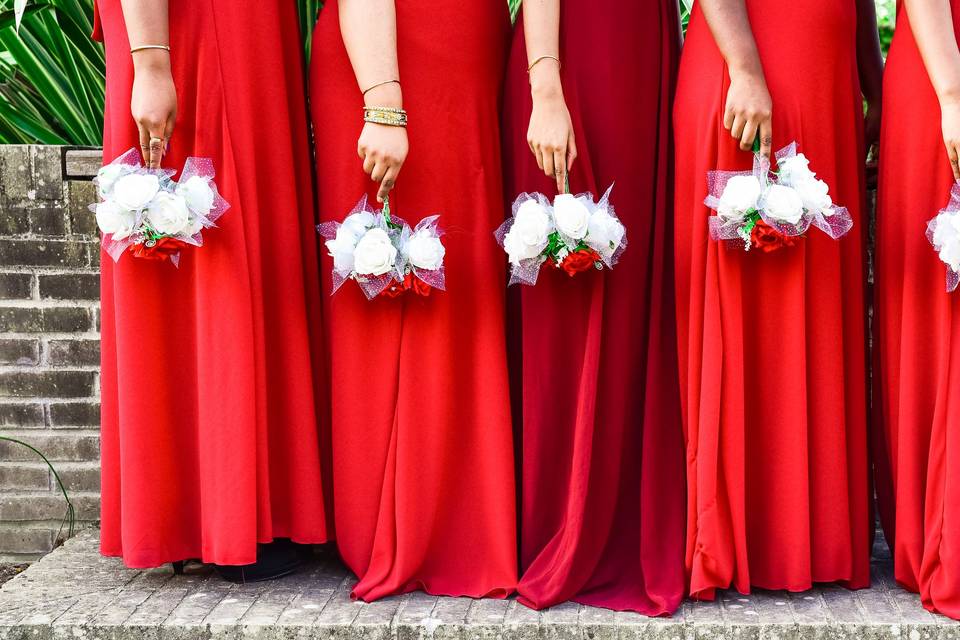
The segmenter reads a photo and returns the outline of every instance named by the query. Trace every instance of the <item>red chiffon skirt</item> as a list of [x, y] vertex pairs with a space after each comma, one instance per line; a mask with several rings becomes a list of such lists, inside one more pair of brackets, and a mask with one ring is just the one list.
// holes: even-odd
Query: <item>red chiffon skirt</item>
[[692, 596], [704, 599], [731, 585], [745, 594], [753, 587], [801, 591], [816, 582], [840, 581], [852, 587], [868, 587], [871, 526], [867, 439], [867, 403], [865, 281], [865, 236], [862, 113], [856, 58], [856, 8], [854, 0], [811, 0], [801, 3], [746, 0], [773, 103], [774, 150], [796, 140], [818, 174], [829, 183], [835, 201], [849, 208], [855, 223], [853, 231], [837, 242], [814, 230], [795, 245], [772, 253], [744, 252], [741, 246], [718, 244], [708, 236], [707, 172], [750, 169], [753, 155], [742, 151], [721, 125], [729, 75], [702, 13], [695, 7], [683, 55], [674, 115], [676, 138], [676, 203], [675, 240], [681, 387], [687, 444], [688, 518], [686, 558]]
[[[884, 80], [884, 119], [881, 143], [881, 165], [877, 239], [877, 342], [879, 351], [878, 400], [884, 422], [876, 435], [886, 445], [883, 458], [878, 459], [878, 492], [885, 529], [894, 554], [896, 580], [907, 588], [920, 593], [924, 607], [960, 619], [960, 296], [960, 292], [945, 293], [945, 267], [925, 237], [926, 222], [948, 203], [953, 176], [941, 135], [939, 103], [927, 74], [905, 11], [901, 9]], [[952, 1], [955, 27], [960, 29], [960, 1]]]
[[[545, 266], [537, 285], [519, 290], [520, 307], [511, 330], [519, 331], [515, 397], [522, 399], [521, 603], [540, 609], [571, 599], [586, 604], [655, 615], [672, 614], [683, 597], [684, 470], [675, 341], [671, 231], [670, 103], [679, 49], [679, 29], [675, 1], [573, 0], [562, 3], [561, 48], [563, 87], [575, 126], [579, 156], [571, 175], [571, 191], [601, 193], [616, 182], [611, 199], [628, 232], [629, 246], [614, 271], [581, 273], [574, 278]], [[552, 197], [557, 186], [540, 171], [525, 141], [531, 109], [523, 28], [517, 26], [503, 113], [508, 202], [521, 192], [537, 190]], [[629, 104], [629, 118], [619, 111]]]
[[[509, 30], [507, 3], [446, 0], [410, 0], [397, 3], [399, 65], [409, 124], [410, 153], [390, 200], [393, 212], [414, 224], [427, 215], [439, 214], [446, 247], [446, 292], [433, 291], [430, 296], [367, 300], [352, 281], [327, 300], [326, 321], [332, 365], [331, 407], [334, 448], [335, 521], [342, 557], [359, 578], [353, 596], [367, 601], [420, 588], [433, 594], [502, 597], [514, 591], [517, 579], [514, 469], [504, 327], [505, 260], [492, 235], [503, 220], [499, 111]], [[362, 99], [340, 34], [336, 3], [328, 3], [321, 13], [314, 42], [311, 101], [315, 126], [320, 212], [322, 220], [342, 220], [364, 193], [374, 197], [377, 188], [363, 172], [357, 156], [357, 140], [362, 128]], [[329, 295], [332, 261], [324, 259], [322, 271]]]
[[[216, 228], [205, 233], [206, 246], [184, 250], [180, 266], [125, 256], [116, 264], [104, 253], [102, 267], [102, 551], [136, 568], [193, 558], [225, 565], [247, 564], [256, 560], [257, 543], [281, 537], [304, 543], [322, 543], [331, 537], [325, 516], [322, 454], [330, 453], [317, 429], [322, 397], [320, 303], [309, 152], [298, 22], [294, 4], [250, 0], [170, 1], [170, 33], [179, 115], [164, 166], [179, 169], [188, 155], [213, 158], [218, 187], [232, 206]], [[140, 142], [130, 111], [133, 71], [120, 0], [99, 0], [99, 29], [106, 45], [107, 74], [104, 152], [107, 162]]]

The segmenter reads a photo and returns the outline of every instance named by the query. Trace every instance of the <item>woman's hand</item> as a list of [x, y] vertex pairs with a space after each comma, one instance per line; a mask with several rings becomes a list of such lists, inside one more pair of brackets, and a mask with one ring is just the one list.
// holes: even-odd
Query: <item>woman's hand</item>
[[960, 180], [960, 101], [946, 101], [941, 103], [942, 121], [942, 131], [944, 141], [951, 166], [955, 179]]
[[161, 50], [146, 50], [133, 53], [135, 70], [131, 103], [131, 112], [139, 130], [140, 148], [148, 168], [159, 168], [174, 128], [177, 112], [177, 96], [170, 66], [169, 52]]
[[533, 107], [527, 137], [528, 144], [541, 170], [549, 177], [556, 180], [558, 192], [562, 193], [566, 190], [567, 176], [577, 156], [575, 137], [571, 117], [563, 95], [559, 74], [554, 72], [546, 84], [540, 84], [535, 76], [531, 76]]
[[377, 196], [378, 202], [383, 203], [395, 185], [397, 177], [406, 159], [409, 147], [406, 129], [402, 127], [365, 123], [358, 142], [358, 153], [363, 162], [363, 169], [374, 182], [381, 183]]
[[761, 71], [747, 72], [730, 72], [731, 80], [724, 113], [724, 126], [740, 144], [740, 148], [745, 151], [752, 150], [759, 129], [760, 141], [760, 152], [769, 158], [772, 150], [772, 99]]

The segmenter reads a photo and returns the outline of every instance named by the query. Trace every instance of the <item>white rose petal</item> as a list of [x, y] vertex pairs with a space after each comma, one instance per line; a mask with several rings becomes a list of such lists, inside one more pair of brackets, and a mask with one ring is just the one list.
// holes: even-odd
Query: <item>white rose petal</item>
[[604, 207], [594, 211], [590, 218], [588, 232], [585, 240], [586, 244], [603, 255], [609, 257], [618, 249], [625, 235], [625, 229], [621, 222], [609, 213], [608, 209]]
[[553, 207], [554, 218], [557, 229], [562, 233], [575, 240], [582, 240], [587, 234], [590, 216], [590, 211], [581, 200], [570, 194], [560, 194], [555, 199]]
[[98, 172], [96, 179], [98, 193], [100, 197], [105, 199], [111, 191], [117, 180], [120, 176], [128, 167], [121, 164], [109, 164], [101, 168]]
[[718, 214], [724, 219], [743, 219], [749, 210], [756, 210], [762, 190], [762, 186], [758, 178], [752, 175], [740, 175], [732, 177], [728, 180], [720, 197], [720, 203]]
[[159, 192], [160, 186], [158, 176], [150, 174], [129, 174], [118, 179], [113, 186], [112, 197], [122, 209], [133, 211], [139, 211], [145, 208]]
[[105, 201], [96, 205], [96, 210], [95, 214], [97, 223], [99, 228], [103, 233], [112, 235], [114, 240], [122, 240], [128, 237], [133, 233], [136, 220], [136, 214], [131, 211], [127, 211], [120, 208], [114, 201]]
[[807, 178], [793, 183], [793, 187], [800, 196], [806, 209], [816, 211], [821, 211], [828, 216], [833, 214], [832, 208], [833, 202], [829, 192], [829, 187], [825, 181], [815, 178]]
[[389, 236], [383, 229], [373, 228], [366, 232], [357, 244], [354, 253], [355, 269], [358, 274], [378, 276], [386, 274], [393, 270], [398, 253]]
[[173, 236], [181, 234], [187, 231], [190, 224], [190, 211], [184, 198], [178, 195], [164, 191], [157, 194], [147, 207], [146, 212], [146, 219], [151, 228], [161, 234]]
[[209, 180], [199, 176], [194, 176], [176, 186], [176, 194], [184, 198], [189, 208], [194, 212], [201, 215], [206, 215], [212, 210], [215, 199], [215, 195], [213, 190], [209, 185]]
[[939, 258], [945, 263], [954, 271], [960, 271], [960, 238], [954, 237], [943, 245], [939, 251]]
[[407, 245], [407, 253], [411, 264], [418, 269], [431, 270], [437, 270], [442, 266], [445, 254], [445, 249], [439, 238], [430, 229], [421, 229], [413, 234], [410, 238]]
[[504, 237], [504, 248], [512, 264], [518, 264], [520, 261], [537, 257], [546, 247], [549, 241], [549, 236], [553, 229], [548, 212], [537, 200], [527, 200], [519, 207], [510, 230]]
[[376, 224], [376, 219], [372, 213], [365, 211], [361, 211], [350, 215], [346, 218], [339, 229], [343, 229], [353, 235], [355, 244], [365, 234], [368, 229], [373, 228]]
[[802, 181], [815, 179], [815, 173], [809, 169], [809, 161], [804, 154], [798, 154], [792, 157], [784, 159], [778, 162], [778, 174], [781, 181], [786, 185], [791, 185], [793, 186]]
[[358, 239], [348, 227], [341, 225], [337, 230], [336, 238], [325, 241], [325, 245], [329, 254], [334, 260], [334, 266], [335, 270], [343, 274], [351, 272], [354, 267], [354, 253]]
[[804, 211], [803, 201], [797, 191], [790, 187], [774, 184], [766, 192], [762, 206], [767, 215], [777, 221], [795, 225], [801, 221]]

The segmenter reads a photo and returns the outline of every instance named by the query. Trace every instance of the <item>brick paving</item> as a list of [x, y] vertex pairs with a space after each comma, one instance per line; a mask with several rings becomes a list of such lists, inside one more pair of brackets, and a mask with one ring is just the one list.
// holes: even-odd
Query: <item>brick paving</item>
[[525, 608], [512, 599], [503, 601], [437, 597], [416, 593], [367, 604], [350, 600], [352, 579], [330, 550], [318, 553], [315, 562], [296, 575], [273, 582], [240, 586], [226, 583], [205, 567], [190, 568], [185, 576], [174, 576], [169, 567], [145, 571], [124, 568], [119, 561], [98, 556], [96, 529], [87, 530], [0, 588], [0, 640], [82, 639], [87, 640], [298, 640], [307, 638], [381, 640], [797, 640], [960, 640], [960, 624], [924, 611], [917, 597], [894, 586], [888, 552], [879, 544], [872, 589], [855, 592], [831, 586], [804, 593], [762, 592], [749, 596], [725, 593], [714, 603], [688, 603], [671, 619], [649, 619], [632, 613], [618, 613], [568, 603], [540, 613]]

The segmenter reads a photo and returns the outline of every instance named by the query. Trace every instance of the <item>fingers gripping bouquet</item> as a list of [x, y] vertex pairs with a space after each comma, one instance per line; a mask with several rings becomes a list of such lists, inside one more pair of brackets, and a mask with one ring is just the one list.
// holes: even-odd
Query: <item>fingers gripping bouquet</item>
[[203, 246], [202, 230], [216, 226], [215, 221], [228, 210], [230, 205], [220, 196], [213, 180], [215, 174], [211, 160], [206, 158], [187, 158], [179, 181], [171, 180], [176, 171], [165, 169], [150, 169], [142, 167], [138, 150], [131, 149], [101, 169], [94, 180], [100, 201], [89, 208], [95, 215], [102, 237], [102, 247], [116, 262], [128, 249], [135, 257], [161, 260], [168, 259], [175, 265], [179, 265], [180, 250], [188, 246]]
[[709, 193], [704, 204], [718, 212], [709, 218], [711, 237], [716, 240], [729, 240], [742, 244], [746, 252], [752, 248], [767, 252], [794, 245], [796, 237], [801, 236], [813, 225], [833, 239], [839, 239], [853, 227], [853, 220], [846, 208], [835, 206], [829, 193], [829, 186], [809, 168], [809, 160], [802, 154], [797, 154], [797, 143], [792, 144], [776, 153], [777, 171], [771, 173], [768, 159], [759, 153], [755, 153], [753, 172], [712, 171], [708, 175]]
[[626, 231], [609, 201], [612, 185], [597, 203], [589, 193], [575, 195], [559, 194], [551, 205], [542, 193], [522, 193], [513, 204], [513, 213], [494, 234], [507, 254], [511, 265], [511, 284], [536, 285], [541, 266], [547, 263], [562, 270], [572, 277], [578, 273], [593, 269], [613, 268], [627, 246]]
[[403, 220], [391, 214], [388, 197], [381, 211], [373, 210], [365, 195], [343, 222], [327, 222], [318, 226], [318, 231], [327, 240], [325, 245], [334, 262], [333, 273], [333, 294], [348, 280], [355, 280], [368, 299], [384, 296], [392, 298], [411, 292], [416, 295], [428, 296], [432, 289], [445, 290], [444, 256], [445, 248], [440, 238], [443, 234], [438, 227], [439, 216], [429, 216], [412, 228]]
[[939, 212], [937, 216], [928, 222], [926, 236], [947, 268], [946, 281], [946, 292], [954, 292], [960, 283], [960, 181], [952, 187], [949, 201], [946, 207]]

